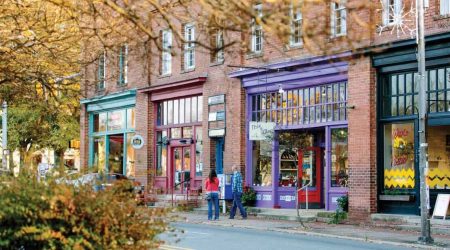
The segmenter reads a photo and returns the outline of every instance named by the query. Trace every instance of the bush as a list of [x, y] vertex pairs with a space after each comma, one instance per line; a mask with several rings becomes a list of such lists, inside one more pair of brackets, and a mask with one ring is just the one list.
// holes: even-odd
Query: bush
[[337, 199], [337, 202], [338, 206], [342, 211], [347, 212], [348, 212], [348, 196], [346, 195], [344, 196], [342, 196]]
[[241, 199], [242, 203], [249, 205], [253, 205], [256, 200], [256, 193], [252, 187], [245, 186], [243, 190], [243, 193]]
[[44, 182], [38, 182], [36, 176], [29, 173], [21, 173], [19, 177], [1, 177], [0, 182], [0, 249], [150, 249], [157, 248], [159, 243], [156, 236], [167, 229], [167, 222], [166, 211], [161, 209], [151, 209], [138, 206], [133, 193], [129, 192], [130, 188], [130, 182], [117, 182], [110, 188], [101, 192], [94, 192], [92, 187], [87, 186], [75, 188], [69, 185], [57, 184], [51, 180]]
[[338, 224], [343, 220], [347, 218], [348, 206], [348, 196], [346, 195], [338, 198], [337, 201], [338, 206], [335, 212], [331, 218], [330, 224]]

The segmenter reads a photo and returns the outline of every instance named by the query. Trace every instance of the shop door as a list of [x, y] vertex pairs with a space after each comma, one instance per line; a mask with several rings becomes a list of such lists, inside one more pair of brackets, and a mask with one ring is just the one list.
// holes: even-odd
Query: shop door
[[300, 205], [301, 208], [306, 207], [306, 197], [308, 194], [308, 208], [322, 208], [322, 166], [321, 147], [310, 147], [308, 148], [299, 150], [298, 178], [300, 183], [299, 188], [303, 188], [298, 194]]
[[190, 182], [191, 178], [190, 174], [191, 162], [191, 151], [190, 147], [174, 147], [172, 150], [172, 159], [171, 161], [173, 177], [173, 181], [172, 185], [175, 192], [178, 193], [184, 193], [190, 186]]
[[111, 173], [124, 174], [123, 167], [124, 163], [123, 165], [124, 156], [123, 158], [124, 142], [124, 135], [122, 134], [114, 134], [116, 135], [111, 135], [107, 136], [108, 140], [109, 149], [108, 150], [108, 172]]

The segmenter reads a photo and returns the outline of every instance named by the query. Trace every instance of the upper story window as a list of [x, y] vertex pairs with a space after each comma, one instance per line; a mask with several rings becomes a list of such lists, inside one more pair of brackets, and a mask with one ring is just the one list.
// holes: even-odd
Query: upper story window
[[251, 121], [274, 122], [278, 125], [294, 125], [311, 124], [334, 121], [343, 121], [347, 120], [347, 110], [346, 108], [348, 95], [346, 82], [341, 82], [313, 87], [290, 90], [286, 90], [281, 93], [275, 92], [255, 95], [251, 96], [252, 114]]
[[224, 41], [223, 30], [218, 30], [215, 37], [215, 50], [214, 61], [218, 63], [223, 62], [224, 60]]
[[97, 90], [101, 90], [105, 89], [106, 69], [106, 52], [104, 52], [100, 54], [98, 59], [97, 78]]
[[124, 44], [126, 45], [121, 46], [119, 53], [119, 70], [118, 81], [118, 85], [123, 85], [127, 84], [127, 80], [128, 60], [128, 45]]
[[333, 37], [346, 35], [347, 31], [347, 27], [346, 16], [347, 16], [345, 4], [346, 2], [345, 0], [341, 0], [338, 2], [332, 2], [331, 5], [331, 36]]
[[440, 0], [440, 15], [449, 15], [450, 13], [450, 0]]
[[290, 42], [290, 46], [298, 46], [302, 44], [302, 17], [301, 8], [298, 6], [291, 6], [290, 14], [291, 16], [291, 31]]
[[171, 52], [172, 46], [172, 31], [170, 30], [163, 30], [162, 33], [162, 48], [161, 69], [161, 73], [162, 75], [166, 75], [171, 74], [172, 66], [172, 56]]
[[396, 24], [400, 23], [402, 20], [402, 0], [383, 0], [383, 25], [387, 25]]
[[[262, 26], [258, 24], [255, 18], [252, 19], [251, 28], [251, 52], [255, 53], [259, 53], [262, 52]], [[260, 18], [262, 17], [262, 4], [258, 4], [254, 6], [254, 10], [257, 16]]]
[[193, 24], [186, 24], [184, 28], [184, 37], [185, 41], [184, 48], [184, 68], [185, 70], [194, 69], [195, 67], [195, 28]]

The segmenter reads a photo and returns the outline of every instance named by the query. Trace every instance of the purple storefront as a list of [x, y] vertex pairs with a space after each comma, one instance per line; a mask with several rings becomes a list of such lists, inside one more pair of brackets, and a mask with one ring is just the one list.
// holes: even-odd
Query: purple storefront
[[[306, 189], [308, 193], [308, 208], [325, 208], [333, 211], [336, 207], [336, 200], [347, 193], [348, 165], [347, 94], [348, 53], [334, 56], [294, 60], [266, 65], [262, 67], [250, 67], [234, 72], [229, 76], [240, 78], [246, 91], [246, 185], [251, 186], [257, 191], [257, 207], [296, 208], [296, 189], [304, 188], [297, 193], [301, 208], [306, 206]], [[274, 127], [273, 133], [261, 140], [261, 130], [267, 131]]]

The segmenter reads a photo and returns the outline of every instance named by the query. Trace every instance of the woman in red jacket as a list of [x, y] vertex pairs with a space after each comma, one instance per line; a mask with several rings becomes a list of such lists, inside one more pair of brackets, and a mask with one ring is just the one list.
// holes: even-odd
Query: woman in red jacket
[[214, 220], [218, 220], [219, 218], [219, 180], [217, 177], [216, 171], [213, 169], [211, 169], [210, 173], [205, 185], [206, 186], [206, 190], [208, 205], [208, 220], [212, 220], [212, 207], [214, 203], [214, 211], [215, 213]]

